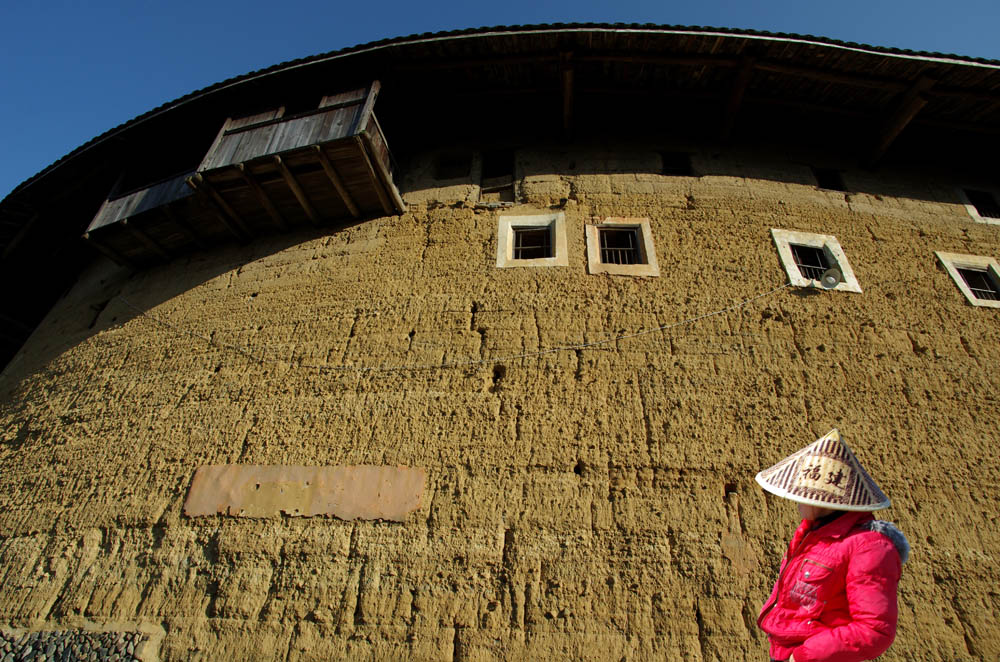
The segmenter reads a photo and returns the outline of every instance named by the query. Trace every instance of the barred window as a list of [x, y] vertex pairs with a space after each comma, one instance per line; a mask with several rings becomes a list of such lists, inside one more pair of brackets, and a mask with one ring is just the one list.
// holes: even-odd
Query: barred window
[[790, 244], [795, 263], [803, 277], [814, 280], [820, 280], [824, 272], [830, 268], [829, 261], [822, 248], [794, 244]]
[[550, 224], [549, 226], [515, 226], [511, 228], [514, 234], [513, 259], [518, 260], [544, 258], [553, 258], [552, 241], [552, 229]]
[[1000, 301], [1000, 289], [990, 274], [988, 269], [970, 268], [963, 268], [959, 267], [957, 270], [959, 274], [963, 279], [976, 299], [994, 301]]
[[645, 264], [639, 245], [638, 228], [599, 228], [601, 263], [621, 265]]

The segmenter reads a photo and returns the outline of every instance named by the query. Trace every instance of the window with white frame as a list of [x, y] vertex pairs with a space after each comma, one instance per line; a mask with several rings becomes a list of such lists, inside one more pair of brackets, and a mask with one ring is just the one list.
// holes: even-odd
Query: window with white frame
[[568, 256], [564, 212], [523, 216], [500, 216], [498, 222], [497, 259], [496, 267], [514, 267], [568, 266]]
[[835, 269], [840, 273], [839, 281], [832, 290], [861, 293], [862, 290], [842, 248], [835, 236], [778, 229], [772, 229], [771, 233], [781, 261], [791, 284], [798, 287], [821, 287], [821, 280], [828, 271]]
[[650, 276], [660, 276], [650, 225], [649, 218], [627, 218], [615, 217], [603, 219], [586, 227], [586, 237], [588, 260], [588, 272], [592, 274], [605, 273], [615, 275]]
[[939, 252], [934, 252], [955, 283], [971, 305], [985, 307], [1000, 308], [1000, 265], [997, 260], [989, 257]]
[[980, 222], [992, 224], [1000, 224], [1000, 206], [996, 192], [991, 190], [964, 187], [959, 189], [959, 195], [969, 214], [972, 218]]

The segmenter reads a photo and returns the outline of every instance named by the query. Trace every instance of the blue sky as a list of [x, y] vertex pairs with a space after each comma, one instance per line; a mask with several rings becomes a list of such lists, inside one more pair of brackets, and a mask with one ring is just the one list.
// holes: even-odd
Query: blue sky
[[218, 0], [126, 1], [0, 0], [0, 183], [0, 199], [15, 186], [91, 138], [158, 105], [221, 80], [280, 62], [384, 38], [459, 28], [556, 22], [628, 22], [744, 28], [809, 34], [878, 45], [1000, 59], [1000, 42], [997, 38], [1000, 0], [960, 0], [949, 2], [881, 0], [822, 2], [816, 0], [730, 1], [577, 0], [425, 1], [384, 0], [377, 2]]

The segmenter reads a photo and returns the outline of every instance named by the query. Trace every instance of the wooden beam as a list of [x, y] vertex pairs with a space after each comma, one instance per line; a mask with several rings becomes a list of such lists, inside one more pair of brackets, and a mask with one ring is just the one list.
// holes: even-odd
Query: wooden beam
[[120, 266], [135, 269], [136, 265], [132, 261], [125, 257], [102, 241], [96, 239], [89, 233], [84, 233], [82, 236], [90, 245]]
[[358, 150], [361, 156], [371, 183], [375, 190], [386, 215], [392, 215], [393, 211], [388, 200], [367, 152], [366, 146], [362, 136], [354, 136], [357, 143]]
[[197, 234], [189, 224], [178, 216], [171, 210], [169, 205], [162, 205], [161, 210], [168, 220], [170, 222], [177, 227], [194, 243], [201, 249], [206, 249], [207, 245]]
[[574, 76], [574, 70], [572, 62], [572, 53], [563, 53], [560, 55], [561, 65], [562, 89], [562, 112], [563, 136], [566, 141], [571, 141], [573, 130]]
[[202, 175], [198, 173], [186, 180], [189, 186], [199, 193], [205, 196], [218, 212], [218, 217], [229, 231], [241, 241], [249, 241], [251, 234], [236, 212]]
[[906, 84], [894, 78], [880, 77], [858, 74], [839, 73], [786, 64], [778, 62], [762, 60], [757, 62], [755, 66], [760, 70], [802, 77], [832, 83], [837, 83], [857, 87], [865, 87], [881, 91], [902, 92], [907, 88]]
[[354, 135], [365, 130], [367, 126], [368, 120], [373, 110], [374, 105], [380, 90], [380, 81], [374, 80], [369, 88], [365, 100], [359, 111], [355, 116], [354, 120], [347, 135], [349, 136]]
[[287, 223], [261, 186], [244, 163], [239, 163], [236, 167], [240, 173], [244, 180], [275, 223], [281, 230], [286, 231], [290, 228]]
[[[367, 154], [365, 156], [368, 161], [369, 168], [374, 161], [375, 168], [384, 186], [384, 191], [388, 191], [390, 197], [395, 206], [395, 212], [400, 214], [404, 213], [407, 209], [405, 202], [400, 195], [393, 181], [391, 176], [384, 163], [377, 159], [368, 159]], [[376, 153], [370, 136], [367, 132], [362, 135], [368, 151], [372, 154]], [[386, 206], [386, 200], [382, 188], [377, 190], [384, 209]], [[392, 213], [391, 209], [388, 213]]]
[[347, 190], [342, 180], [333, 167], [321, 145], [313, 145], [319, 161], [328, 177], [344, 203], [354, 218], [359, 218], [361, 214], [359, 209]]
[[936, 81], [923, 75], [916, 81], [911, 86], [902, 97], [894, 110], [887, 118], [878, 137], [874, 147], [868, 156], [866, 163], [867, 167], [874, 167], [899, 135], [928, 102], [925, 92], [931, 88]]
[[723, 142], [727, 142], [731, 137], [742, 102], [752, 76], [756, 61], [755, 57], [748, 57], [743, 60], [732, 86], [726, 108], [720, 137]]
[[736, 58], [695, 56], [637, 56], [621, 54], [619, 55], [609, 54], [607, 55], [600, 55], [580, 56], [576, 58], [578, 62], [614, 62], [632, 64], [666, 66], [685, 66], [734, 67], [739, 65], [740, 60]]
[[24, 344], [27, 339], [28, 335], [21, 336], [15, 335], [4, 329], [0, 329], [0, 341], [1, 341], [9, 345], [15, 346], [15, 348], [19, 348]]
[[305, 212], [308, 218], [313, 225], [319, 225], [319, 218], [304, 192], [297, 181], [280, 156], [274, 156], [273, 159], [282, 176]]
[[171, 255], [154, 239], [146, 232], [127, 219], [121, 221], [122, 226], [126, 227], [130, 232], [152, 251], [156, 253], [165, 260], [171, 259]]
[[21, 227], [13, 238], [4, 250], [2, 256], [3, 259], [7, 259], [28, 233], [39, 218], [39, 213], [34, 213]]
[[451, 59], [437, 62], [413, 61], [393, 66], [394, 70], [401, 71], [417, 70], [421, 71], [472, 68], [479, 66], [507, 66], [525, 64], [537, 64], [557, 61], [557, 57], [553, 55], [540, 53], [534, 56], [524, 56], [492, 58], [464, 59]]
[[4, 314], [0, 313], [0, 320], [5, 326], [14, 328], [18, 332], [26, 335], [30, 334], [32, 330], [31, 326], [14, 318], [8, 316]]

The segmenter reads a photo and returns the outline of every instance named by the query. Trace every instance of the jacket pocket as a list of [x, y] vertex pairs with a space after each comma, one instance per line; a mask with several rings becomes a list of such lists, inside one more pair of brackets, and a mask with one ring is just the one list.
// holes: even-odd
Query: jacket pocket
[[798, 607], [800, 614], [807, 617], [814, 617], [822, 611], [826, 603], [826, 598], [830, 595], [835, 574], [834, 568], [821, 561], [807, 558], [802, 563], [796, 572], [796, 576], [791, 588], [789, 597]]

